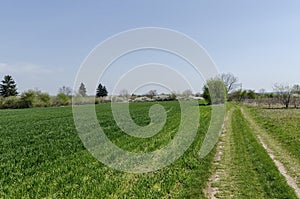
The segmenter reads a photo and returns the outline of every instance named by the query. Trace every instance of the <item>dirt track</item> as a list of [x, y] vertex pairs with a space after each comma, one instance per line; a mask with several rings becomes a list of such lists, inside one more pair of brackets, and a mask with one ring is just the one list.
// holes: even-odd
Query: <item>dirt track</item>
[[221, 135], [218, 142], [214, 159], [213, 166], [213, 173], [208, 182], [207, 187], [204, 191], [207, 197], [213, 199], [222, 198], [223, 195], [230, 198], [235, 197], [229, 193], [233, 190], [228, 190], [235, 186], [234, 178], [230, 174], [230, 169], [228, 169], [228, 165], [232, 165], [232, 152], [235, 146], [233, 145], [231, 137], [231, 117], [232, 113], [235, 108], [241, 109], [242, 114], [243, 116], [249, 124], [252, 131], [255, 136], [271, 158], [281, 174], [285, 178], [287, 183], [295, 192], [297, 197], [300, 198], [300, 191], [299, 187], [300, 179], [300, 162], [294, 158], [277, 143], [275, 139], [270, 136], [266, 131], [259, 126], [245, 109], [238, 106], [231, 108], [226, 115], [223, 126]]
[[[288, 168], [288, 170], [285, 166], [279, 159], [284, 158], [286, 162], [287, 160], [289, 163], [289, 165], [293, 165], [298, 161], [293, 158], [283, 149], [280, 146], [271, 136], [268, 136], [266, 132], [258, 126], [248, 113], [242, 108], [241, 109], [241, 110], [244, 116], [250, 124], [257, 137], [262, 145], [268, 153], [270, 157], [273, 161], [282, 175], [284, 176], [289, 186], [291, 186], [294, 190], [298, 198], [300, 198], [300, 189], [297, 184], [297, 176], [292, 177], [289, 173], [291, 173], [294, 168]], [[274, 147], [272, 149], [265, 143], [267, 139], [269, 144], [270, 142], [270, 146], [277, 146], [276, 148]], [[297, 165], [298, 170], [300, 165]], [[281, 158], [277, 156], [282, 156]]]

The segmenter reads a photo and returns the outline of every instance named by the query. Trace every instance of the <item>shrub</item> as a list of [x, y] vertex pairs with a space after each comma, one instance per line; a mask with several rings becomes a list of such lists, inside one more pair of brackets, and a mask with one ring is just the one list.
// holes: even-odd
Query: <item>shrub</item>
[[22, 93], [21, 96], [22, 101], [27, 104], [28, 107], [33, 107], [33, 103], [34, 104], [36, 99], [36, 95], [35, 91], [31, 90], [29, 90], [27, 91]]
[[51, 106], [51, 99], [50, 95], [46, 93], [42, 93], [41, 91], [37, 90], [29, 90], [27, 91], [22, 93], [21, 98], [24, 104], [27, 104], [28, 107], [44, 107]]
[[36, 106], [43, 107], [47, 107], [51, 105], [51, 98], [49, 94], [45, 93], [37, 93], [37, 101], [35, 105]]
[[61, 93], [57, 94], [57, 95], [55, 99], [55, 105], [57, 106], [61, 106], [70, 105], [71, 103], [71, 98], [65, 94]]
[[11, 109], [24, 108], [29, 108], [28, 104], [23, 100], [19, 97], [13, 96], [9, 96], [11, 97], [1, 98], [0, 103], [0, 108], [4, 109], [13, 108]]
[[208, 80], [206, 84], [203, 88], [203, 98], [207, 101], [209, 105], [214, 104], [224, 104], [227, 98], [227, 92], [226, 87], [223, 81], [219, 79], [215, 78], [216, 79], [212, 79]]

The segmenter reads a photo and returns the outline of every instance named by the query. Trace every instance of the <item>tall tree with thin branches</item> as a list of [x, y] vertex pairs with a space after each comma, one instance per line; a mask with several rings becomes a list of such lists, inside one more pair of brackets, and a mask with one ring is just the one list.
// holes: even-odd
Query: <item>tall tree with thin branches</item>
[[285, 108], [289, 108], [289, 105], [291, 101], [292, 92], [292, 88], [288, 85], [283, 84], [275, 83], [273, 87], [273, 89], [276, 93], [279, 101], [284, 105], [285, 105]]
[[62, 86], [64, 87], [59, 88], [58, 94], [65, 94], [65, 95], [70, 97], [72, 94], [72, 88], [66, 86]]
[[238, 82], [238, 78], [233, 75], [234, 74], [228, 73], [222, 73], [220, 76], [220, 78], [224, 83], [227, 89], [228, 94], [229, 93], [234, 90], [234, 85]]

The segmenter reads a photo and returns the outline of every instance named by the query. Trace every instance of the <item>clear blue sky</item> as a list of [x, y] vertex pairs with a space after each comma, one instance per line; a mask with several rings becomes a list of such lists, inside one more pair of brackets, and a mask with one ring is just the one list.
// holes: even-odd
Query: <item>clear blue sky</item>
[[211, 56], [221, 72], [230, 72], [238, 76], [244, 88], [259, 90], [261, 87], [271, 91], [273, 83], [278, 82], [293, 84], [300, 84], [300, 1], [258, 0], [235, 1], [231, 0], [221, 1], [217, 0], [165, 1], [160, 0], [96, 1], [61, 1], [57, 0], [49, 1], [0, 1], [0, 74], [1, 78], [6, 74], [11, 74], [18, 84], [19, 91], [23, 91], [32, 88], [37, 88], [55, 95], [59, 87], [63, 85], [72, 87], [76, 73], [81, 63], [88, 54], [96, 45], [110, 36], [125, 30], [133, 28], [153, 26], [173, 29], [184, 33], [193, 38], [205, 48]]

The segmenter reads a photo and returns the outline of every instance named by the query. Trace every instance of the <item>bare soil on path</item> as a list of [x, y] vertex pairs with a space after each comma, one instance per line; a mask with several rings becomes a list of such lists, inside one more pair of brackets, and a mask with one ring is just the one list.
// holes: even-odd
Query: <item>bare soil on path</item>
[[228, 122], [230, 122], [232, 110], [227, 112], [222, 128], [218, 144], [217, 145], [216, 153], [214, 158], [213, 167], [214, 171], [210, 178], [209, 179], [206, 189], [204, 191], [205, 195], [209, 198], [213, 199], [217, 199], [219, 197], [215, 196], [218, 194], [219, 190], [219, 189], [215, 184], [219, 183], [220, 179], [220, 177], [226, 175], [225, 172], [225, 171], [221, 163], [222, 154], [223, 156], [224, 154], [224, 144], [227, 143], [229, 143], [224, 139], [226, 139], [225, 135], [228, 127]]

